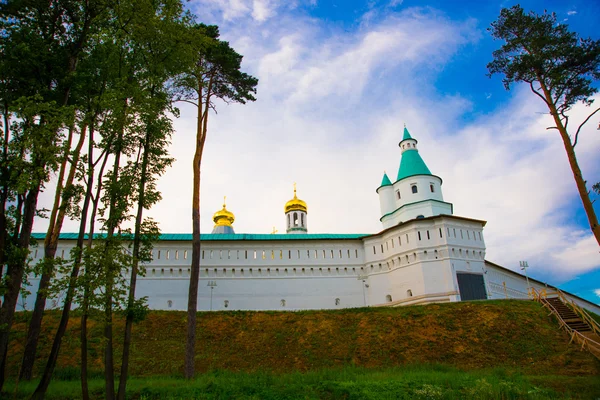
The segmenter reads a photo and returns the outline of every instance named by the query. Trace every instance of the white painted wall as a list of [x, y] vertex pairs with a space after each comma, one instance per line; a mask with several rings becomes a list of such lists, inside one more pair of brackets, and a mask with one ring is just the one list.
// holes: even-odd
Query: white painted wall
[[[483, 274], [489, 299], [528, 298], [525, 277], [485, 262], [485, 245], [482, 231], [484, 222], [449, 216], [438, 216], [420, 220], [414, 220], [362, 239], [340, 240], [318, 240], [204, 241], [202, 247], [198, 310], [210, 310], [210, 288], [206, 285], [211, 280], [218, 284], [212, 291], [212, 310], [281, 310], [326, 309], [383, 305], [401, 305], [460, 300], [456, 278], [457, 271]], [[155, 244], [153, 261], [146, 267], [146, 276], [138, 279], [137, 297], [147, 296], [150, 309], [186, 310], [192, 242], [162, 241]], [[32, 309], [39, 280], [30, 276], [32, 295], [25, 299], [20, 298], [18, 309]], [[63, 240], [59, 245], [57, 254], [67, 256], [76, 242]], [[600, 314], [600, 308], [570, 296], [583, 307]], [[32, 248], [33, 263], [42, 257], [41, 249]], [[48, 307], [60, 306], [62, 297], [48, 300]], [[531, 281], [534, 287], [542, 289], [544, 285]]]

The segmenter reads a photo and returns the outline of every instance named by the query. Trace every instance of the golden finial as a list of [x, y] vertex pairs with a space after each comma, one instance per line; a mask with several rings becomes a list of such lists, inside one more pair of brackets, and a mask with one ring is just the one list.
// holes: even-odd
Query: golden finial
[[294, 182], [294, 197], [296, 197], [296, 193], [297, 189], [296, 186], [296, 182]]
[[226, 206], [226, 196], [224, 196], [224, 200], [223, 205], [224, 209]]

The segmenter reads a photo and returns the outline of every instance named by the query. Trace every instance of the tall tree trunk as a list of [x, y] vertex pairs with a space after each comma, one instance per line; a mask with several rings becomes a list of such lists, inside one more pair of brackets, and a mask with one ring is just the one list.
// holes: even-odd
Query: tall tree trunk
[[598, 223], [598, 219], [596, 214], [586, 186], [586, 182], [583, 178], [581, 170], [578, 163], [572, 142], [566, 129], [560, 118], [558, 111], [555, 105], [550, 91], [539, 74], [538, 79], [551, 114], [554, 120], [556, 127], [560, 134], [568, 158], [569, 164], [573, 174], [577, 189], [589, 222], [590, 228], [598, 244], [600, 245], [600, 227]]
[[[4, 297], [4, 301], [0, 309], [0, 366], [5, 366], [9, 339], [9, 333], [12, 327], [16, 305], [20, 290], [26, 263], [26, 255], [23, 251], [23, 255], [13, 262], [8, 263], [7, 270], [7, 282]], [[39, 192], [40, 190], [40, 184], [28, 191], [24, 205], [23, 225], [21, 229], [18, 244], [19, 249], [29, 249], [30, 240]], [[0, 393], [5, 379], [5, 369], [0, 367]]]
[[122, 360], [117, 400], [125, 400], [126, 387], [128, 375], [129, 359], [133, 321], [133, 314], [131, 311], [134, 305], [139, 261], [140, 241], [141, 229], [143, 218], [143, 212], [145, 200], [145, 189], [147, 178], [147, 172], [149, 159], [151, 131], [147, 129], [144, 145], [144, 150], [140, 174], [140, 180], [138, 190], [138, 199], [133, 246], [132, 252], [133, 262], [131, 271], [126, 320], [124, 336]]
[[[210, 91], [212, 87], [212, 78], [208, 85], [205, 105], [201, 101], [198, 105], [198, 114], [196, 144], [196, 148], [193, 163], [193, 184], [192, 207], [192, 222], [193, 226], [192, 239], [192, 253], [191, 268], [188, 299], [186, 343], [185, 350], [185, 359], [184, 374], [186, 379], [190, 379], [194, 377], [197, 309], [198, 289], [199, 284], [200, 264], [200, 192], [201, 164], [206, 135], [208, 112], [210, 104]], [[198, 92], [202, 94], [202, 85], [200, 80]], [[202, 99], [201, 94], [198, 98]]]
[[125, 99], [125, 106], [123, 110], [123, 120], [118, 132], [118, 136], [115, 143], [115, 156], [111, 181], [109, 207], [109, 215], [107, 224], [106, 243], [106, 252], [103, 262], [106, 268], [106, 279], [104, 299], [104, 358], [105, 368], [104, 372], [105, 378], [105, 396], [106, 400], [113, 400], [115, 396], [114, 351], [113, 342], [113, 301], [114, 279], [114, 268], [111, 261], [106, 258], [110, 254], [109, 247], [114, 245], [114, 234], [117, 227], [117, 208], [117, 197], [122, 195], [122, 193], [115, 193], [119, 179], [119, 172], [123, 146], [124, 126], [127, 113], [127, 99]]
[[8, 105], [4, 102], [2, 111], [3, 117], [3, 123], [4, 127], [3, 132], [2, 160], [0, 173], [0, 177], [2, 184], [0, 191], [0, 277], [2, 277], [4, 272], [4, 266], [6, 261], [5, 254], [6, 256], [5, 250], [7, 245], [8, 235], [8, 228], [6, 214], [6, 204], [8, 199], [9, 189], [8, 149], [8, 145], [10, 137], [10, 121], [8, 112]]
[[[83, 298], [81, 308], [81, 320], [80, 324], [81, 330], [80, 338], [81, 344], [81, 374], [82, 400], [89, 400], [88, 373], [88, 368], [87, 321], [89, 313], [89, 303], [90, 289], [88, 281], [89, 273], [87, 263], [83, 274], [85, 274], [83, 292]], [[92, 202], [93, 206], [90, 218], [88, 238], [86, 246], [88, 249], [92, 249], [95, 229], [95, 222], [102, 189], [102, 179], [109, 154], [108, 150], [104, 156], [100, 170], [98, 174], [98, 182], [95, 196]], [[93, 165], [90, 157], [88, 168], [93, 171]]]
[[54, 275], [54, 267], [53, 263], [57, 249], [59, 236], [70, 199], [63, 196], [66, 191], [72, 187], [82, 147], [85, 140], [87, 127], [85, 123], [82, 127], [80, 137], [75, 149], [66, 182], [63, 183], [69, 157], [74, 127], [69, 128], [69, 137], [65, 149], [65, 153], [61, 164], [53, 208], [51, 213], [49, 226], [44, 243], [44, 266], [37, 293], [36, 300], [29, 326], [19, 379], [31, 380], [37, 350], [37, 346], [39, 338], [47, 296], [47, 292], [51, 280]]
[[[89, 156], [88, 183], [82, 207], [80, 226], [76, 246], [75, 258], [73, 261], [73, 267], [61, 318], [43, 374], [37, 387], [31, 399], [43, 399], [52, 377], [53, 372], [55, 368], [63, 337], [68, 325], [70, 309], [76, 286], [76, 282], [81, 264], [84, 239], [85, 235], [87, 218], [90, 203], [92, 195], [94, 169], [91, 162], [93, 147], [93, 128], [90, 128], [89, 140], [90, 146]], [[82, 146], [78, 146], [78, 151], [80, 151]], [[72, 182], [71, 173], [69, 176]], [[84, 133], [85, 127], [82, 131]]]

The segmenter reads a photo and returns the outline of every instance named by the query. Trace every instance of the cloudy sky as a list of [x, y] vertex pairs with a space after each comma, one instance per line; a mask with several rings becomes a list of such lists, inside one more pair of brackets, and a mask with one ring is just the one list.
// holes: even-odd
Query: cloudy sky
[[[434, 175], [442, 177], [444, 200], [453, 203], [456, 215], [486, 220], [485, 236], [488, 260], [516, 270], [520, 259], [529, 261], [529, 275], [564, 288], [596, 302], [600, 301], [600, 253], [589, 229], [557, 131], [545, 130], [550, 122], [543, 103], [525, 87], [517, 86], [505, 92], [499, 77], [487, 78], [486, 64], [500, 43], [493, 41], [486, 29], [509, 2], [388, 0], [384, 1], [312, 0], [192, 0], [186, 4], [203, 23], [219, 25], [222, 38], [244, 56], [243, 69], [260, 79], [256, 102], [245, 105], [218, 104], [218, 114], [211, 115], [202, 172], [202, 232], [211, 232], [213, 213], [219, 209], [226, 194], [228, 207], [236, 216], [234, 227], [237, 233], [269, 233], [274, 229], [285, 232], [283, 206], [293, 195], [293, 182], [298, 182], [298, 196], [307, 202], [310, 233], [374, 233], [381, 230], [377, 189], [384, 171], [395, 178], [400, 159], [399, 143], [404, 122], [419, 144], [420, 153]], [[195, 130], [195, 110], [183, 106], [171, 150], [177, 161], [160, 182], [164, 200], [150, 213], [160, 222], [162, 232], [191, 232], [191, 167]], [[597, 26], [600, 4], [594, 1], [521, 1], [523, 8], [538, 11], [551, 10], [580, 34], [598, 39]], [[600, 182], [598, 117], [583, 130], [577, 152], [585, 180]], [[583, 120], [589, 111], [585, 106], [572, 111], [573, 120]], [[74, 231], [75, 225], [67, 225], [63, 231]]]

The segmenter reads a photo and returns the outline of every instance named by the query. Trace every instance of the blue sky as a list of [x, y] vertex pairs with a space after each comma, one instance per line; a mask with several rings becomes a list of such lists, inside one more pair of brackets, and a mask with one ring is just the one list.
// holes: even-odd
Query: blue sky
[[[309, 204], [309, 232], [372, 233], [381, 230], [377, 189], [384, 170], [395, 177], [400, 159], [399, 143], [404, 122], [419, 144], [420, 153], [431, 171], [442, 178], [444, 199], [454, 204], [455, 215], [488, 220], [484, 233], [487, 247], [486, 259], [517, 271], [520, 259], [529, 261], [529, 276], [561, 286], [594, 302], [600, 302], [600, 252], [587, 224], [560, 139], [555, 132], [545, 130], [549, 123], [544, 106], [528, 89], [517, 85], [508, 93], [502, 86], [501, 77], [487, 78], [486, 66], [499, 44], [488, 35], [486, 28], [510, 2], [389, 0], [385, 1], [265, 0], [191, 0], [187, 4], [203, 23], [219, 25], [222, 35], [244, 58], [243, 69], [259, 78], [257, 101], [246, 106], [217, 104], [218, 114], [211, 116], [202, 176], [202, 232], [212, 230], [211, 215], [221, 207], [223, 195], [227, 195], [229, 209], [236, 214], [236, 232], [269, 233], [274, 228], [284, 232], [283, 204], [292, 197], [293, 182], [298, 182], [298, 195]], [[164, 232], [191, 232], [191, 164], [196, 111], [183, 105], [171, 151], [177, 161], [160, 183], [164, 199], [152, 212]], [[584, 36], [598, 37], [600, 3], [587, 1], [521, 1], [524, 9], [556, 11], [559, 19]], [[577, 152], [584, 177], [590, 182], [600, 181], [600, 163], [596, 162], [600, 143], [597, 118], [584, 129]], [[588, 108], [574, 107], [571, 119], [583, 121]], [[35, 231], [45, 229], [41, 220]]]

